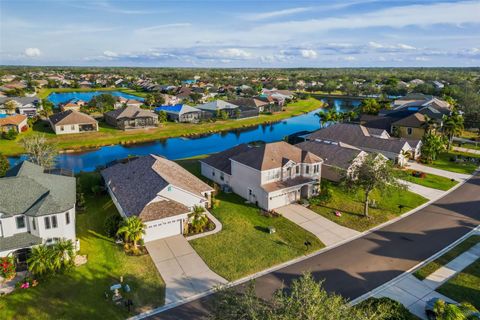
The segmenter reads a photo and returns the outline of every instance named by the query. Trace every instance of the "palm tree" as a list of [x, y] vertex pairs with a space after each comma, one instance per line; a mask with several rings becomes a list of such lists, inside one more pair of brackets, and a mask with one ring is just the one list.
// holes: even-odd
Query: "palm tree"
[[429, 133], [424, 135], [422, 139], [421, 154], [422, 159], [426, 162], [430, 163], [436, 159], [439, 153], [443, 151], [445, 147], [444, 139], [440, 136], [432, 133]]
[[443, 131], [444, 135], [448, 138], [447, 150], [450, 150], [454, 135], [460, 135], [464, 127], [464, 121], [463, 116], [456, 111], [454, 111], [449, 115], [444, 115], [443, 118]]
[[319, 112], [315, 114], [316, 116], [320, 118], [320, 121], [323, 127], [326, 123], [330, 123], [337, 122], [339, 119], [339, 114], [333, 109], [331, 109], [326, 112]]
[[73, 262], [75, 256], [75, 252], [73, 242], [70, 240], [66, 240], [62, 239], [53, 245], [52, 250], [53, 251], [52, 258], [52, 265], [55, 270], [58, 270], [64, 267], [70, 266]]
[[52, 270], [52, 263], [51, 265], [52, 257], [52, 252], [47, 246], [43, 245], [39, 245], [32, 248], [30, 256], [27, 260], [28, 268], [31, 273], [38, 275], [43, 275], [48, 272]]
[[117, 232], [117, 235], [123, 235], [126, 242], [130, 242], [133, 243], [134, 248], [137, 249], [137, 243], [142, 237], [146, 233], [145, 228], [145, 224], [141, 220], [141, 219], [135, 216], [133, 216], [128, 218], [123, 221], [122, 225]]
[[435, 130], [436, 129], [438, 124], [436, 120], [432, 118], [427, 115], [425, 115], [424, 118], [425, 118], [425, 122], [423, 124], [423, 128], [425, 129], [425, 133], [428, 134]]
[[208, 218], [205, 216], [204, 211], [205, 213], [205, 208], [201, 206], [194, 206], [193, 212], [188, 216], [191, 220], [191, 225], [194, 230], [194, 232], [200, 232], [204, 229], [208, 222]]

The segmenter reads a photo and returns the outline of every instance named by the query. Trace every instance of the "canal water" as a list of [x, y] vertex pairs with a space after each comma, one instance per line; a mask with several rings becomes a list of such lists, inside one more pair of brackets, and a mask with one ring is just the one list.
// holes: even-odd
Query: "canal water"
[[[242, 143], [246, 143], [260, 140], [267, 142], [281, 141], [285, 137], [294, 133], [302, 131], [312, 131], [320, 128], [319, 117], [315, 116], [315, 112], [322, 112], [323, 108], [306, 114], [294, 117], [274, 123], [261, 125], [191, 138], [182, 137], [172, 138], [146, 143], [129, 145], [118, 145], [102, 147], [98, 149], [75, 153], [63, 153], [58, 156], [57, 167], [69, 169], [75, 172], [84, 171], [93, 171], [99, 166], [103, 166], [112, 161], [125, 158], [129, 156], [139, 156], [151, 154], [155, 154], [164, 156], [169, 159], [180, 159], [205, 154], [219, 152]], [[340, 101], [332, 107], [338, 111], [344, 112], [349, 110]], [[23, 156], [10, 159], [12, 165], [24, 158]]]

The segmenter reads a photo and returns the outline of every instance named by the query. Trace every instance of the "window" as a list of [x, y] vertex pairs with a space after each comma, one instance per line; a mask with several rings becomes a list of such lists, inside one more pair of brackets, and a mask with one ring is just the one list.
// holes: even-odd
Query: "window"
[[75, 130], [75, 125], [71, 125], [71, 130]]
[[32, 218], [32, 226], [33, 230], [36, 230], [36, 225], [35, 218]]
[[66, 212], [65, 215], [66, 223], [67, 225], [70, 224], [70, 219], [69, 212]]
[[318, 173], [319, 171], [319, 165], [314, 165], [313, 169], [314, 167], [314, 173]]
[[299, 174], [299, 170], [300, 172], [299, 168], [300, 170], [299, 166], [296, 166], [295, 172], [297, 173], [295, 174]]
[[306, 175], [307, 174], [309, 174], [309, 169], [311, 168], [307, 165], [305, 168]]
[[215, 171], [212, 171], [212, 176], [215, 176]]
[[60, 126], [60, 130], [63, 131], [64, 131], [64, 126]]
[[51, 219], [52, 228], [57, 228], [57, 218], [56, 216], [52, 216]]
[[413, 131], [413, 129], [411, 128], [407, 128], [407, 133], [408, 135], [412, 135]]
[[20, 217], [16, 217], [16, 221], [17, 229], [20, 229], [25, 228], [25, 217], [23, 216], [18, 216]]
[[220, 178], [223, 182], [224, 181], [224, 177], [223, 173], [221, 173]]
[[49, 229], [51, 228], [50, 221], [49, 217], [45, 217], [44, 220], [45, 225], [45, 229]]

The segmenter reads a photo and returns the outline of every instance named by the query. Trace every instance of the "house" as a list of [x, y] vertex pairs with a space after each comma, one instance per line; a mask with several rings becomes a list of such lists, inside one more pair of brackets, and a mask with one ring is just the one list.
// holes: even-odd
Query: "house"
[[86, 102], [80, 99], [74, 98], [68, 101], [60, 106], [62, 111], [70, 110], [79, 111], [81, 107], [86, 105]]
[[303, 198], [308, 198], [318, 193], [319, 182], [321, 177], [322, 159], [314, 154], [282, 141], [282, 142], [271, 143], [260, 146], [252, 146], [244, 144], [231, 148], [201, 160], [201, 171], [202, 175], [222, 185], [230, 187], [236, 194], [266, 210], [270, 210], [296, 202]]
[[129, 99], [124, 103], [129, 107], [141, 107], [139, 106], [143, 105], [143, 101], [141, 101], [133, 99]]
[[226, 112], [229, 118], [235, 118], [237, 119], [242, 118], [253, 117], [258, 116], [259, 112], [258, 109], [246, 106], [241, 106], [222, 100], [215, 100], [204, 104], [198, 105], [195, 107], [208, 113], [212, 116], [216, 116], [218, 112]]
[[340, 181], [342, 175], [342, 171], [348, 173], [357, 165], [363, 162], [368, 153], [358, 148], [350, 146], [344, 145], [341, 143], [328, 143], [324, 141], [307, 141], [294, 145], [301, 149], [312, 153], [323, 159], [322, 168], [322, 178], [328, 180], [337, 182]]
[[177, 91], [175, 95], [179, 100], [182, 100], [190, 97], [190, 94], [192, 94], [192, 92], [191, 88], [183, 86], [182, 85]]
[[444, 88], [444, 84], [442, 82], [438, 81], [433, 81], [433, 85], [434, 85], [436, 89], [442, 89]]
[[421, 141], [413, 139], [408, 140], [404, 139], [391, 137], [386, 130], [370, 128], [357, 124], [339, 123], [319, 130], [312, 133], [306, 137], [306, 141], [320, 141], [341, 143], [346, 146], [355, 147], [367, 152], [379, 153], [392, 160], [400, 165], [405, 165], [409, 157], [418, 158], [420, 155]]
[[125, 163], [119, 163], [105, 169], [101, 173], [108, 191], [121, 216], [125, 218], [133, 216], [139, 217], [146, 225], [146, 233], [143, 238], [147, 242], [183, 233], [187, 224], [188, 214], [192, 212], [195, 206], [210, 207], [212, 188], [174, 162], [155, 155], [148, 155], [131, 160]]
[[257, 112], [264, 112], [266, 107], [268, 107], [269, 103], [265, 101], [259, 100], [261, 99], [251, 98], [240, 98], [233, 100], [229, 100], [228, 102], [238, 106], [241, 108], [248, 109], [254, 109], [259, 111]]
[[104, 114], [105, 121], [109, 124], [123, 130], [131, 129], [146, 128], [150, 128], [157, 127], [158, 123], [158, 116], [152, 111], [132, 106], [127, 106], [110, 111]]
[[424, 115], [417, 112], [406, 117], [402, 119], [396, 121], [391, 124], [392, 128], [391, 130], [399, 137], [409, 138], [416, 139], [422, 139], [425, 133], [425, 127], [426, 119]]
[[98, 122], [92, 117], [86, 114], [71, 109], [57, 113], [56, 113], [49, 117], [49, 122], [52, 129], [57, 135], [64, 134], [84, 133], [87, 132], [98, 131]]
[[26, 131], [28, 129], [28, 125], [27, 116], [23, 115], [15, 114], [17, 115], [13, 115], [2, 118], [0, 118], [0, 132], [9, 132], [7, 131], [13, 130], [19, 133]]
[[[40, 99], [35, 96], [31, 97], [6, 97], [0, 98], [0, 113], [11, 113], [15, 112], [19, 114], [25, 115], [29, 117], [33, 117], [37, 115], [39, 110], [41, 109], [40, 103]], [[5, 105], [7, 101], [15, 101], [15, 110], [6, 110]]]
[[23, 161], [8, 171], [6, 177], [0, 179], [0, 256], [5, 256], [11, 253], [17, 254], [17, 259], [22, 260], [18, 255], [25, 257], [25, 252], [32, 246], [44, 243], [49, 244], [54, 242], [58, 239], [76, 240], [75, 221], [76, 186], [75, 178], [47, 173], [43, 168], [28, 161]]
[[157, 113], [161, 111], [165, 111], [167, 115], [168, 120], [176, 122], [186, 122], [195, 123], [200, 121], [202, 117], [202, 111], [198, 109], [185, 104], [179, 104], [171, 106], [166, 105], [157, 107], [154, 109]]

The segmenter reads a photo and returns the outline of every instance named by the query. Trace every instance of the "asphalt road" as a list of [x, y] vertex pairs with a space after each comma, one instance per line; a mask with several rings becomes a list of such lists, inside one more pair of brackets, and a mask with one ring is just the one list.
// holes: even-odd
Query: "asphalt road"
[[[387, 282], [444, 248], [480, 224], [480, 175], [477, 175], [456, 190], [434, 203], [407, 217], [374, 232], [313, 257], [260, 277], [256, 279], [256, 292], [260, 297], [269, 298], [275, 290], [281, 288], [283, 283], [287, 286], [296, 278], [307, 270], [318, 280], [325, 279], [324, 286], [328, 291], [338, 293], [350, 299], [354, 299]], [[151, 319], [200, 319], [207, 315], [214, 295], [212, 295], [180, 306], [151, 317]]]

